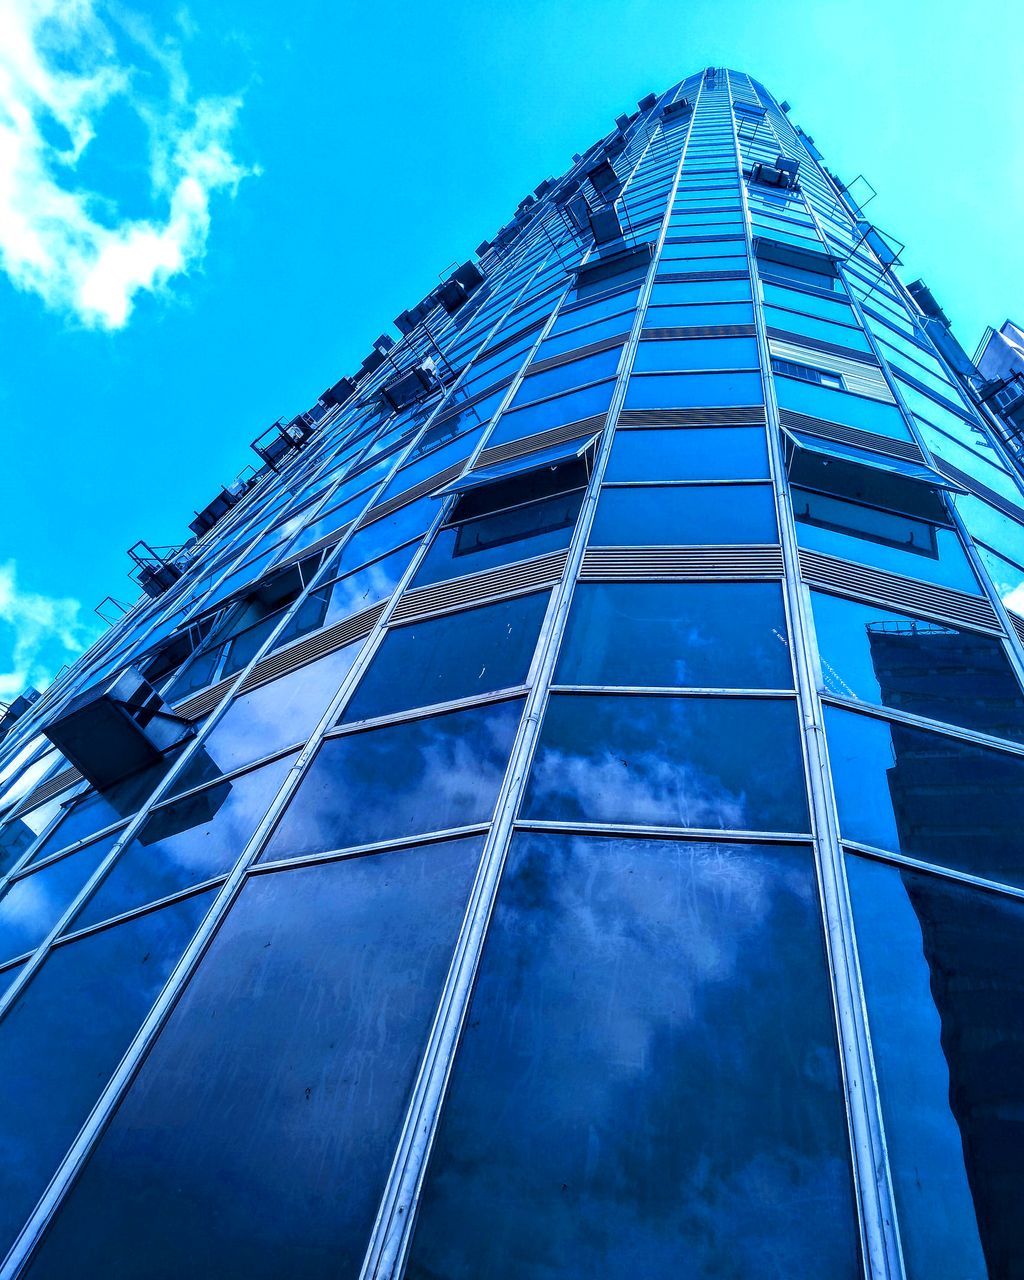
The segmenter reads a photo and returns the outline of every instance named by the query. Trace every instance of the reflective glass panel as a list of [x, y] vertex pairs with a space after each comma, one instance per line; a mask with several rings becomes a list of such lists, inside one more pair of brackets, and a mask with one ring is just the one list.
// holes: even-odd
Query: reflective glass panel
[[549, 598], [547, 591], [390, 629], [345, 710], [341, 721], [351, 722], [524, 684]]
[[613, 348], [537, 373], [529, 373], [518, 389], [513, 406], [545, 397], [573, 387], [577, 387], [614, 373], [621, 353], [621, 348]]
[[836, 423], [848, 425], [903, 440], [911, 440], [911, 434], [898, 409], [893, 405], [792, 378], [776, 376], [776, 389], [779, 406]]
[[[0, 1059], [4, 1064], [4, 1086], [0, 1099], [0, 1247], [6, 1252], [49, 1181], [209, 906], [209, 895], [199, 895], [54, 949], [0, 1023]], [[58, 1264], [63, 1275], [87, 1276], [87, 1251], [75, 1250]], [[144, 1188], [162, 1161], [152, 1158], [150, 1174], [136, 1185]], [[123, 1254], [118, 1264], [104, 1273], [111, 1277], [122, 1271], [128, 1254]]]
[[1022, 966], [1023, 904], [909, 870], [850, 856], [847, 866], [877, 1074], [886, 1126], [886, 1143], [898, 1210], [901, 1243], [909, 1280], [960, 1280], [1019, 1276], [1024, 1249], [1024, 1154], [1024, 974]]
[[524, 437], [603, 413], [607, 410], [615, 383], [611, 380], [600, 383], [522, 408], [504, 413], [487, 441], [488, 447]]
[[443, 528], [438, 531], [411, 585], [417, 587], [515, 562], [569, 546], [584, 494], [582, 490], [556, 495], [541, 501], [510, 508], [479, 518]]
[[407, 1274], [410, 1280], [485, 1276], [492, 1280], [592, 1280], [596, 1277], [790, 1277], [854, 1280], [860, 1273], [844, 1114], [813, 864], [808, 849], [530, 834], [517, 836], [506, 868], [426, 1181]]
[[602, 490], [590, 539], [592, 546], [630, 545], [641, 546], [668, 545], [767, 544], [778, 541], [772, 488], [768, 485], [716, 486], [682, 485], [676, 486], [611, 487]]
[[577, 586], [556, 673], [556, 681], [565, 684], [713, 688], [792, 688], [793, 682], [781, 588], [775, 583], [582, 583]]
[[832, 707], [825, 708], [829, 752], [843, 837], [985, 878], [1019, 886], [1024, 885], [1024, 848], [1019, 835], [1024, 821], [1024, 757], [984, 747], [949, 736]]
[[258, 769], [204, 789], [155, 810], [141, 828], [138, 837], [122, 850], [111, 869], [74, 919], [69, 929], [78, 929], [170, 895], [231, 870], [265, 813], [295, 758], [289, 755]]
[[801, 750], [795, 704], [788, 700], [626, 695], [558, 695], [550, 700], [524, 803], [524, 815], [538, 819], [620, 823], [690, 828], [799, 832], [808, 829]]
[[813, 591], [812, 601], [824, 690], [842, 697], [855, 698], [1001, 737], [1024, 742], [1024, 699], [1001, 642], [997, 638], [883, 609], [877, 606]]
[[473, 838], [256, 877], [248, 881], [70, 1196], [30, 1274], [67, 1277], [67, 1258], [75, 1257], [75, 1280], [106, 1280], [122, 1274], [130, 1257], [132, 1280], [180, 1280], [185, 1276], [315, 1280], [357, 1275], [479, 857], [480, 841]]
[[623, 429], [617, 431], [605, 476], [606, 481], [756, 479], [769, 477], [766, 433], [761, 427], [694, 427], [682, 429]]
[[708, 369], [728, 369], [755, 368], [759, 365], [755, 338], [694, 339], [644, 341], [639, 343], [633, 365], [633, 371]]
[[36, 948], [48, 934], [79, 893], [118, 838], [114, 833], [11, 883], [0, 899], [0, 963]]
[[668, 374], [649, 374], [633, 375], [630, 379], [624, 404], [627, 409], [719, 406], [760, 404], [763, 398], [760, 375], [755, 372], [743, 373], [723, 372], [718, 373]]
[[751, 299], [751, 288], [749, 280], [735, 280], [676, 282], [655, 281], [651, 296], [651, 305], [703, 302], [717, 302], [747, 300]]
[[489, 820], [505, 771], [522, 707], [521, 700], [510, 700], [326, 740], [289, 805], [261, 860], [344, 848]]

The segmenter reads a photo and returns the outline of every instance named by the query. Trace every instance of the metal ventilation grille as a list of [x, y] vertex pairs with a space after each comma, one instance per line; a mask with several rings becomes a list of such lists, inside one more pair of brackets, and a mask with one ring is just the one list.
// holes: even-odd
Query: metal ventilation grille
[[755, 406], [628, 410], [622, 410], [617, 425], [624, 427], [720, 426], [764, 425], [766, 420], [764, 406]]
[[525, 371], [525, 376], [551, 369], [624, 345], [629, 336], [628, 332], [612, 336], [530, 364]]
[[796, 333], [769, 326], [766, 331], [769, 338], [796, 345], [801, 345], [816, 352], [825, 353], [874, 366], [879, 364], [873, 354]]
[[606, 415], [603, 413], [486, 449], [478, 456], [473, 469], [481, 469], [490, 465], [526, 455], [583, 436], [590, 435], [603, 428]]
[[713, 282], [735, 280], [746, 280], [750, 278], [748, 271], [695, 271], [660, 274], [657, 278], [657, 283]]
[[426, 496], [455, 479], [462, 473], [466, 460], [463, 460], [429, 477], [408, 489], [370, 508], [362, 518], [358, 527], [362, 528], [391, 514], [395, 511], [417, 499]]
[[643, 548], [597, 547], [586, 550], [580, 575], [581, 580], [722, 578], [782, 578], [784, 570], [781, 548], [775, 546], [751, 545], [726, 547], [719, 546], [659, 547]]
[[568, 552], [561, 550], [528, 560], [407, 592], [398, 603], [391, 617], [391, 623], [406, 621], [497, 598], [516, 595], [556, 583], [560, 579]]
[[787, 342], [774, 338], [769, 338], [769, 349], [772, 356], [785, 361], [792, 361], [836, 374], [841, 375], [847, 391], [884, 403], [895, 404], [895, 399], [878, 365], [869, 365], [810, 348], [802, 344]]
[[962, 470], [936, 457], [936, 467], [944, 476], [995, 507], [1015, 520], [1024, 522], [1024, 510]]
[[24, 798], [21, 803], [12, 810], [11, 816], [17, 816], [56, 796], [69, 787], [81, 781], [83, 777], [76, 768], [69, 766], [41, 784]]
[[642, 330], [640, 337], [641, 341], [664, 339], [688, 339], [730, 337], [754, 337], [756, 331], [752, 324], [735, 325], [678, 327], [654, 327]]
[[799, 554], [802, 577], [808, 584], [826, 587], [888, 607], [892, 607], [988, 632], [1003, 634], [994, 610], [987, 599], [951, 589], [923, 583], [884, 571], [853, 564], [818, 552], [801, 550]]
[[1024, 619], [1011, 611], [1007, 611], [1015, 633], [1020, 641], [1024, 644]]
[[845, 443], [904, 460], [924, 464], [926, 459], [917, 444], [912, 441], [895, 440], [887, 436], [824, 420], [783, 408], [779, 414], [781, 426], [815, 435], [841, 443]]

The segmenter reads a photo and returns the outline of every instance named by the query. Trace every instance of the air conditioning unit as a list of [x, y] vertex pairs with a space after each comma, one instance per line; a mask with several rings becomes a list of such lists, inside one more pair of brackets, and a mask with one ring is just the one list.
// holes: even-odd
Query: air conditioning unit
[[407, 369], [383, 385], [380, 395], [386, 406], [396, 412], [418, 402], [440, 385], [436, 375], [434, 361], [428, 358], [419, 364]]
[[692, 111], [692, 104], [689, 99], [684, 97], [666, 105], [662, 111], [662, 117], [666, 120], [671, 120], [684, 117]]
[[201, 511], [197, 511], [195, 519], [189, 523], [189, 529], [198, 536], [203, 535], [215, 526], [218, 522], [239, 500], [239, 495], [227, 487], [223, 487], [213, 500], [206, 505]]
[[107, 789], [132, 774], [154, 764], [194, 733], [192, 726], [174, 714], [153, 687], [136, 668], [128, 668], [115, 677], [86, 690], [70, 701], [58, 717], [43, 729], [45, 735], [64, 756], [99, 791]]
[[589, 215], [590, 226], [596, 244], [603, 245], [622, 237], [622, 229], [615, 206], [610, 204], [597, 210], [591, 209]]
[[325, 391], [320, 398], [322, 403], [329, 406], [344, 404], [354, 394], [356, 389], [354, 381], [347, 377], [343, 377]]

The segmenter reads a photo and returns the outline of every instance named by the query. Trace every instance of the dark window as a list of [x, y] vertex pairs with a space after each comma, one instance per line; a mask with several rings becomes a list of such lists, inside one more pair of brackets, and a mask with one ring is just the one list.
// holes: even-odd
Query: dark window
[[828, 744], [842, 833], [845, 838], [1011, 885], [1024, 886], [1024, 852], [1019, 835], [1024, 817], [1024, 758], [904, 724], [830, 707], [826, 708]]
[[617, 431], [605, 476], [606, 481], [754, 479], [768, 478], [768, 454], [764, 428], [731, 428], [695, 427], [683, 429], [624, 429]]
[[527, 817], [568, 821], [609, 822], [701, 829], [801, 832], [808, 824], [796, 707], [791, 701], [695, 697], [561, 694], [551, 697], [524, 804]]
[[637, 546], [727, 544], [766, 544], [778, 541], [773, 494], [770, 486], [682, 485], [678, 486], [610, 487], [602, 491], [590, 539], [591, 545], [632, 545]]
[[516, 732], [522, 704], [518, 699], [331, 738], [325, 742], [289, 805], [262, 860], [344, 848], [487, 821], [492, 814]]
[[1024, 978], [1021, 964], [1024, 909], [1021, 903], [956, 885], [941, 878], [851, 857], [847, 864], [881, 1100], [907, 1274], [937, 1280], [1018, 1276], [1024, 1249], [1024, 1219], [1019, 1211], [1024, 1185]]
[[[5, 1074], [0, 1121], [0, 1145], [5, 1153], [0, 1165], [0, 1247], [6, 1252], [56, 1169], [209, 906], [210, 895], [204, 893], [55, 949], [0, 1023], [0, 1054]], [[75, 1275], [115, 1276], [129, 1255], [122, 1252], [111, 1266], [88, 1270], [89, 1247], [73, 1250]], [[167, 1153], [154, 1163], [150, 1149], [146, 1174], [122, 1171], [125, 1186], [148, 1187]], [[131, 1256], [133, 1268], [148, 1251], [142, 1248]], [[67, 1274], [69, 1255], [65, 1254], [57, 1269]]]
[[351, 722], [524, 684], [550, 594], [545, 591], [390, 629], [342, 716], [343, 722]]
[[498, 1280], [584, 1280], [615, 1276], [777, 1276], [854, 1280], [860, 1273], [844, 1114], [812, 859], [807, 849], [531, 834], [518, 836], [512, 847], [424, 1189], [408, 1273], [410, 1280], [478, 1276]]
[[[292, 1276], [317, 1280], [357, 1274], [397, 1140], [408, 1097], [448, 966], [480, 851], [480, 840], [464, 840], [256, 877], [249, 880], [58, 1218], [33, 1273], [66, 1274], [68, 1258], [87, 1259], [89, 1276], [116, 1277], [130, 1257], [133, 1280], [160, 1280], [188, 1276], [242, 1276], [263, 1280]], [[27, 1058], [23, 1073], [41, 1098], [35, 1064]]]
[[555, 679], [565, 684], [709, 688], [791, 688], [793, 684], [781, 588], [775, 583], [580, 583], [576, 590]]

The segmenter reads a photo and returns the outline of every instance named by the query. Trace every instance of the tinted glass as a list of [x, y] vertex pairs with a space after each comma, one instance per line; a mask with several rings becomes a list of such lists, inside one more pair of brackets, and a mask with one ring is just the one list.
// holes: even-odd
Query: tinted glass
[[525, 683], [549, 596], [544, 592], [390, 629], [343, 714], [342, 721], [349, 723], [416, 707], [450, 701]]
[[762, 688], [791, 688], [793, 683], [781, 589], [772, 583], [581, 583], [576, 590], [555, 678], [560, 683], [594, 685]]
[[614, 381], [600, 383], [521, 409], [504, 413], [487, 442], [489, 446], [518, 439], [605, 412], [610, 404]]
[[696, 427], [683, 429], [633, 429], [617, 431], [605, 476], [608, 481], [751, 479], [768, 478], [767, 444], [763, 428], [726, 427]]
[[633, 365], [633, 371], [705, 369], [725, 369], [758, 367], [757, 342], [752, 338], [732, 338], [696, 339], [646, 341], [639, 343]]
[[1024, 1218], [1019, 1212], [1024, 1184], [1024, 978], [1021, 965], [1024, 907], [1018, 902], [956, 885], [936, 877], [851, 857], [847, 864], [877, 1072], [886, 1127], [886, 1141], [900, 1221], [901, 1242], [910, 1280], [959, 1280], [963, 1277], [1015, 1277], [1024, 1254]]
[[911, 439], [910, 431], [897, 408], [893, 405], [791, 378], [776, 377], [776, 389], [779, 406], [833, 422], [852, 426], [898, 439]]
[[556, 695], [551, 698], [524, 803], [526, 817], [711, 829], [805, 831], [808, 825], [800, 744], [795, 706], [788, 700], [747, 700], [731, 698], [682, 698], [630, 695]]
[[11, 883], [0, 899], [0, 963], [34, 949], [45, 938], [79, 893], [118, 838], [114, 833]]
[[617, 335], [628, 335], [632, 324], [633, 312], [627, 312], [547, 338], [539, 348], [536, 359], [540, 360], [565, 353], [594, 342]]
[[763, 398], [759, 373], [715, 373], [634, 375], [630, 379], [625, 400], [625, 408], [692, 407], [760, 404]]
[[910, 516], [886, 511], [793, 487], [791, 493], [799, 542], [801, 546], [906, 576], [976, 594], [980, 591], [956, 532]]
[[322, 626], [330, 626], [389, 597], [394, 591], [417, 549], [417, 544], [410, 544], [357, 572], [340, 579], [329, 590], [330, 598]]
[[67, 1258], [76, 1257], [75, 1276], [88, 1280], [117, 1276], [130, 1257], [133, 1280], [179, 1280], [186, 1276], [325, 1279], [357, 1274], [479, 857], [479, 841], [469, 839], [250, 879], [71, 1195], [31, 1275], [67, 1276]]
[[542, 372], [529, 374], [519, 387], [512, 405], [517, 405], [538, 399], [612, 375], [615, 371], [621, 352], [621, 348], [613, 348]]
[[538, 1280], [605, 1277], [857, 1277], [860, 1273], [840, 1086], [812, 860], [807, 849], [530, 834], [517, 837], [507, 866], [425, 1186], [408, 1275], [413, 1280], [459, 1276]]
[[753, 308], [746, 304], [729, 304], [709, 303], [693, 305], [652, 305], [648, 307], [644, 319], [644, 327], [649, 330], [661, 327], [684, 327], [706, 325], [753, 325]]
[[845, 838], [1008, 884], [1024, 885], [1024, 852], [1019, 835], [1024, 817], [1024, 758], [983, 747], [949, 736], [830, 707], [826, 709], [828, 744], [842, 833]]
[[231, 870], [274, 797], [295, 757], [288, 755], [261, 768], [204, 789], [154, 811], [141, 828], [138, 837], [122, 850], [110, 871], [75, 918], [70, 928], [75, 930], [177, 892]]
[[359, 640], [280, 678], [236, 698], [172, 787], [170, 794], [178, 794], [224, 773], [290, 745], [303, 742], [318, 722], [358, 654], [363, 642]]
[[1024, 698], [999, 639], [890, 611], [872, 605], [815, 592], [812, 601], [824, 689], [841, 697], [855, 698], [1002, 737], [1024, 742]]
[[522, 704], [515, 700], [446, 714], [331, 739], [323, 745], [290, 804], [262, 859], [284, 857], [365, 844], [485, 821], [491, 817], [515, 735]]
[[552, 551], [568, 547], [583, 499], [583, 490], [578, 490], [447, 527], [438, 531], [411, 586], [417, 587], [523, 560]]
[[637, 488], [607, 488], [602, 491], [590, 539], [593, 546], [612, 545], [766, 544], [778, 541], [772, 489], [768, 485], [718, 486], [683, 485], [678, 487], [648, 486]]
[[[7, 1250], [46, 1186], [209, 906], [209, 895], [200, 895], [55, 949], [0, 1023], [0, 1059], [4, 1064], [4, 1086], [0, 1106], [0, 1248]], [[65, 1255], [62, 1272], [84, 1275], [84, 1258], [77, 1251], [73, 1265]]]
[[751, 288], [749, 280], [722, 280], [703, 282], [672, 282], [656, 281], [652, 291], [651, 305], [666, 304], [747, 300], [751, 299]]

